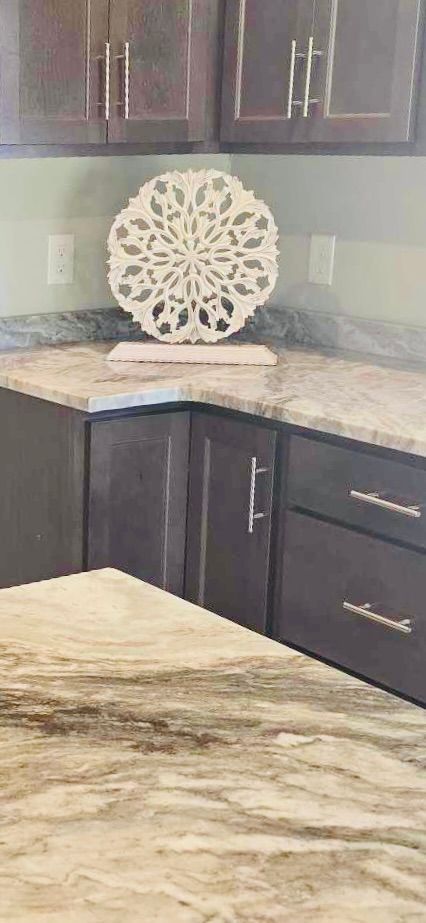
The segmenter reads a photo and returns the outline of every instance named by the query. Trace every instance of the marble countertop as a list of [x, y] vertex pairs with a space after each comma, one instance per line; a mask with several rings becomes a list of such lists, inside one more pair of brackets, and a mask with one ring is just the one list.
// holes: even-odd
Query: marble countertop
[[112, 345], [100, 342], [27, 349], [0, 354], [0, 387], [11, 389], [91, 413], [179, 401], [191, 401], [211, 404], [419, 455], [426, 457], [426, 371], [419, 367], [405, 367], [337, 353], [329, 355], [314, 350], [288, 349], [280, 351], [278, 366], [267, 368], [125, 363], [108, 362], [107, 357]]
[[426, 778], [424, 773], [426, 717], [423, 710], [111, 569], [0, 591], [0, 920], [4, 923], [261, 923], [417, 923], [426, 920]]

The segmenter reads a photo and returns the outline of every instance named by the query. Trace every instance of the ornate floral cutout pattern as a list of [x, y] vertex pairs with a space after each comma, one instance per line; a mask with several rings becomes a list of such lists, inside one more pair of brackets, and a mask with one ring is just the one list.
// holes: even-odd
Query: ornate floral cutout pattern
[[120, 306], [137, 320], [145, 332], [160, 340], [172, 343], [204, 341], [215, 342], [239, 330], [258, 307], [265, 303], [275, 287], [278, 271], [277, 228], [269, 208], [243, 187], [239, 179], [214, 170], [167, 173], [145, 184], [114, 221], [109, 238], [109, 284]]

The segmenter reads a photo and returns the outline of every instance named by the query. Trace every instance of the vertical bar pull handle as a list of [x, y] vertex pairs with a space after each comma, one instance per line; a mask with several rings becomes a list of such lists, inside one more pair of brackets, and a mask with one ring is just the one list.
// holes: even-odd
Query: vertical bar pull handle
[[105, 45], [105, 119], [109, 122], [110, 114], [110, 75], [111, 53], [111, 46], [108, 41]]
[[252, 457], [251, 462], [251, 477], [250, 484], [249, 507], [249, 516], [248, 533], [253, 535], [254, 527], [254, 513], [255, 503], [256, 481], [257, 461], [257, 457]]
[[291, 45], [290, 73], [289, 80], [288, 97], [287, 116], [288, 120], [292, 118], [293, 103], [294, 87], [295, 67], [296, 57], [296, 53], [297, 43], [293, 38]]
[[254, 531], [254, 524], [256, 520], [265, 519], [269, 514], [265, 512], [255, 512], [256, 486], [256, 481], [257, 475], [269, 473], [270, 469], [266, 467], [257, 467], [257, 458], [252, 456], [251, 463], [251, 471], [250, 486], [249, 505], [248, 528], [248, 532], [251, 536]]
[[311, 83], [312, 70], [313, 52], [313, 47], [314, 39], [312, 35], [309, 39], [308, 50], [306, 72], [305, 85], [305, 89], [303, 107], [303, 117], [307, 118], [309, 114], [310, 89]]
[[124, 70], [124, 80], [125, 84], [124, 89], [124, 118], [129, 121], [130, 101], [130, 43], [126, 41], [124, 48], [124, 61], [125, 65]]

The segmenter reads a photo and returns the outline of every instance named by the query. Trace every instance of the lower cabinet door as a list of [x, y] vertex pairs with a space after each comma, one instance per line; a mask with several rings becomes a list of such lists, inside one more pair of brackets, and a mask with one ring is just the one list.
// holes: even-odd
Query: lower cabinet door
[[287, 516], [283, 574], [275, 634], [283, 641], [288, 641], [401, 693], [426, 702], [426, 611], [426, 558], [423, 554], [401, 548], [383, 541], [291, 511]]
[[87, 561], [89, 569], [112, 566], [178, 595], [183, 593], [189, 442], [189, 415], [185, 413], [166, 413], [110, 421], [94, 422], [91, 427], [90, 470], [88, 520], [88, 550]]
[[270, 430], [220, 416], [194, 414], [192, 430], [186, 582], [186, 598], [214, 612], [262, 633], [266, 626], [271, 524], [271, 516], [276, 434]]

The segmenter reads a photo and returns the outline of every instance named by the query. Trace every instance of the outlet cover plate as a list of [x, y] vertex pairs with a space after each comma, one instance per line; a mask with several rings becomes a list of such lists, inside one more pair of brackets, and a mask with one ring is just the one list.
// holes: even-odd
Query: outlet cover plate
[[74, 280], [74, 261], [75, 239], [74, 234], [49, 235], [48, 248], [48, 285], [67, 284], [72, 284]]
[[311, 239], [309, 269], [309, 282], [313, 284], [326, 285], [331, 286], [333, 281], [335, 249], [335, 245], [336, 239], [335, 235], [325, 235], [313, 235]]

